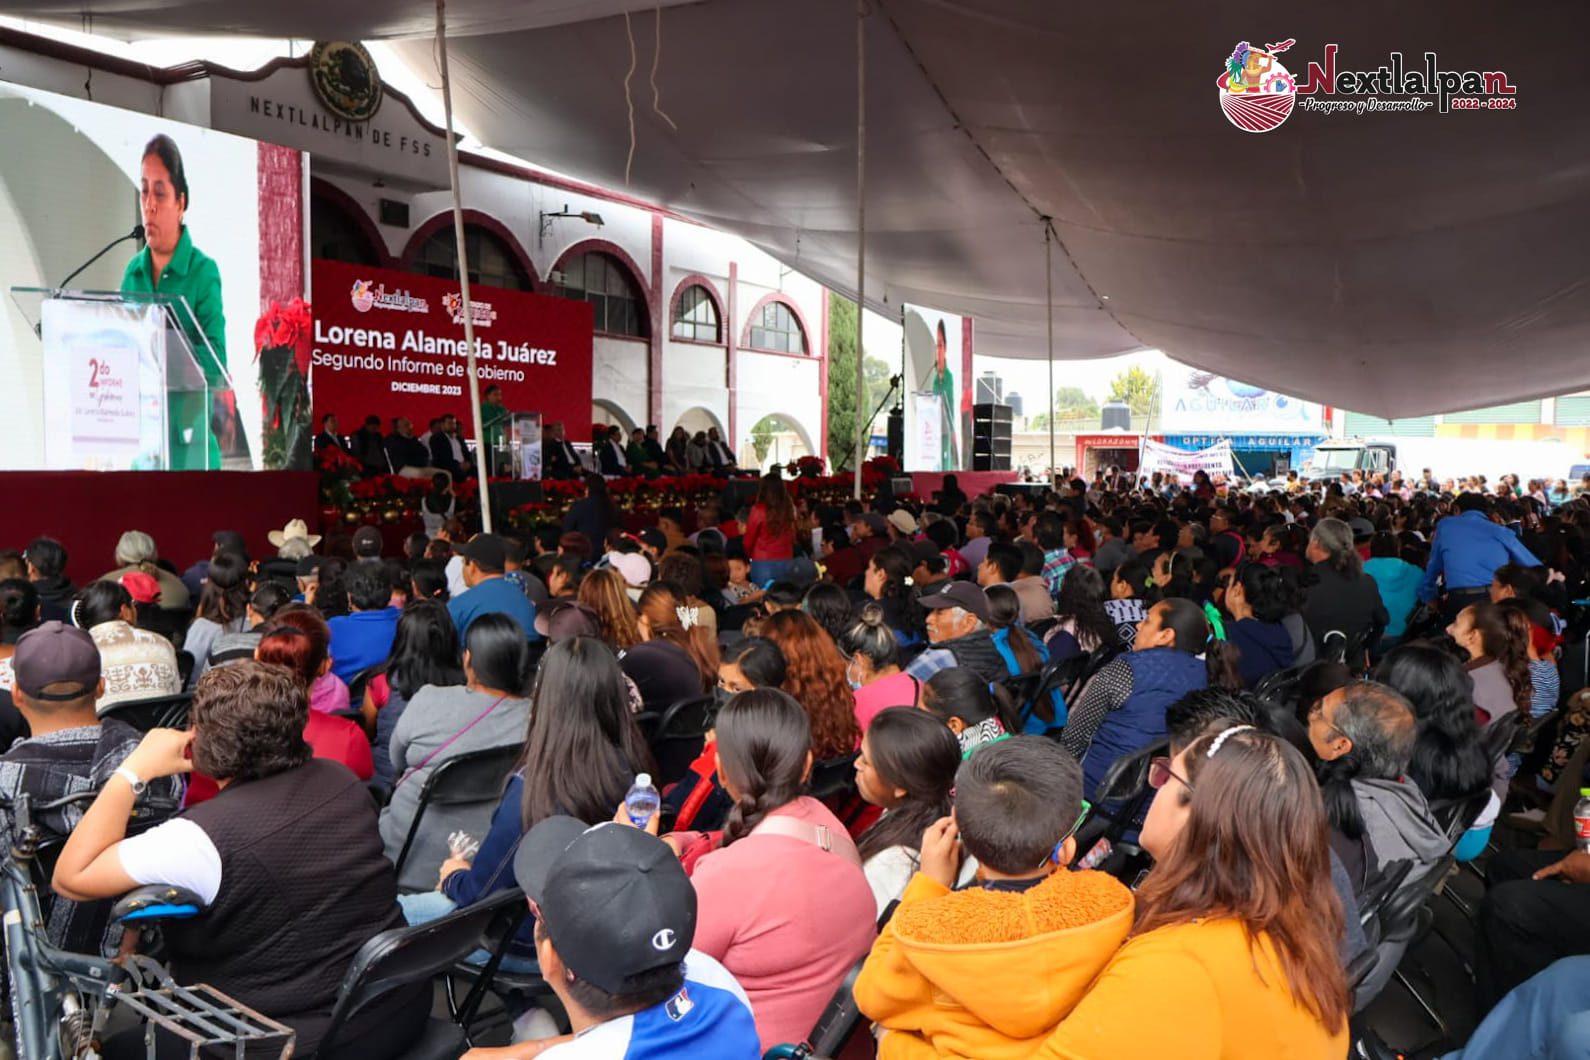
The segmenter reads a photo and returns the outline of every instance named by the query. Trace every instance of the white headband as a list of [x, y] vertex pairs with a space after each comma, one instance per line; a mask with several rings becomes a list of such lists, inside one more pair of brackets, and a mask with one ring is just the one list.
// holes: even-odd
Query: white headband
[[1256, 729], [1251, 725], [1237, 725], [1224, 730], [1215, 737], [1207, 753], [1205, 758], [1213, 758], [1227, 739], [1232, 735], [1240, 731]]

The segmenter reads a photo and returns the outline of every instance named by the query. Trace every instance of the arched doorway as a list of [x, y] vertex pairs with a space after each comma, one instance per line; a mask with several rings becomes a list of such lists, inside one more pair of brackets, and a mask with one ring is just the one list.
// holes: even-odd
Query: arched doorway
[[765, 471], [774, 464], [787, 465], [804, 456], [818, 453], [807, 430], [793, 417], [778, 413], [772, 413], [762, 417], [753, 424], [737, 452], [741, 467], [755, 466]]
[[624, 410], [614, 403], [603, 399], [593, 399], [592, 418], [593, 425], [617, 425], [623, 429], [627, 440], [629, 432], [633, 431], [637, 425], [633, 418], [628, 415]]
[[722, 423], [714, 413], [702, 406], [695, 406], [681, 413], [674, 426], [683, 427], [689, 435], [693, 435], [699, 431], [708, 431], [716, 428], [722, 437], [724, 430]]

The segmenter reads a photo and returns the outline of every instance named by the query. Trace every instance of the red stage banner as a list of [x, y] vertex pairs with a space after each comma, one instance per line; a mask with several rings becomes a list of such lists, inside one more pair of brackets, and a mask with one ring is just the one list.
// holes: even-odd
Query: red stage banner
[[[342, 433], [352, 433], [371, 413], [383, 417], [383, 431], [397, 415], [412, 419], [417, 435], [425, 432], [431, 419], [450, 413], [459, 416], [467, 434], [470, 414], [460, 292], [458, 282], [316, 258], [312, 264], [313, 316], [311, 391], [317, 430], [322, 413], [336, 413]], [[471, 284], [478, 373], [481, 387], [500, 386], [509, 411], [542, 412], [544, 423], [562, 422], [570, 439], [589, 438], [592, 403], [593, 313], [590, 303]]]

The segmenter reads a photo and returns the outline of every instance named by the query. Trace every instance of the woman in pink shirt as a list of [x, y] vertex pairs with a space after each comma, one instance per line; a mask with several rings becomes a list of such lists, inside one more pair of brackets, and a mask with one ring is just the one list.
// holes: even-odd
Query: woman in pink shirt
[[842, 823], [820, 802], [804, 794], [812, 765], [810, 722], [800, 704], [780, 689], [760, 688], [734, 696], [718, 715], [716, 729], [719, 775], [734, 804], [719, 841], [696, 833], [677, 833], [670, 838], [682, 852], [697, 892], [699, 909], [693, 947], [721, 962], [741, 984], [750, 1000], [763, 1048], [804, 1040], [848, 970], [867, 954], [874, 940], [876, 907], [855, 846]]
[[762, 477], [755, 501], [749, 515], [743, 537], [743, 549], [751, 562], [750, 579], [755, 586], [762, 587], [785, 576], [793, 560], [796, 526], [796, 513], [791, 499], [782, 479], [778, 475], [770, 474]]
[[884, 709], [897, 706], [917, 707], [922, 689], [918, 680], [900, 669], [898, 662], [898, 642], [881, 607], [873, 602], [862, 607], [859, 618], [841, 636], [838, 646], [847, 659], [846, 677], [854, 693], [856, 721], [863, 732], [869, 727], [873, 718]]

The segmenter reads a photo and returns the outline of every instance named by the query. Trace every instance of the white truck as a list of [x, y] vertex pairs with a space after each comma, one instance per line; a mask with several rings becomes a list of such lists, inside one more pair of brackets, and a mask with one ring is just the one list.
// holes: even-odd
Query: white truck
[[1336, 478], [1343, 474], [1361, 470], [1366, 476], [1398, 470], [1408, 479], [1418, 479], [1427, 467], [1438, 482], [1483, 474], [1492, 484], [1504, 474], [1514, 473], [1526, 482], [1532, 478], [1565, 479], [1573, 466], [1583, 461], [1585, 456], [1561, 441], [1527, 441], [1424, 438], [1332, 440], [1321, 443], [1300, 469], [1300, 476], [1309, 482]]

